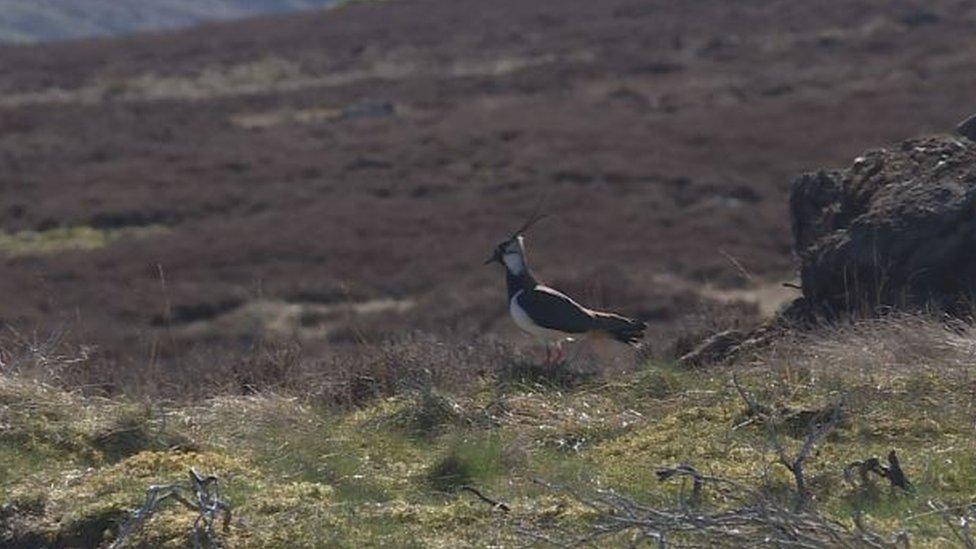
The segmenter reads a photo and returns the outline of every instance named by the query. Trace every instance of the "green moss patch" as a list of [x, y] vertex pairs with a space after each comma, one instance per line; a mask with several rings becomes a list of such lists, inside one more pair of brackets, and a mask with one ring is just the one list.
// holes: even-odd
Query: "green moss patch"
[[102, 248], [124, 239], [143, 238], [164, 232], [166, 228], [154, 226], [113, 229], [101, 229], [85, 226], [60, 227], [39, 231], [22, 231], [14, 233], [0, 233], [0, 254], [11, 256], [34, 255], [55, 253], [70, 250], [92, 250]]

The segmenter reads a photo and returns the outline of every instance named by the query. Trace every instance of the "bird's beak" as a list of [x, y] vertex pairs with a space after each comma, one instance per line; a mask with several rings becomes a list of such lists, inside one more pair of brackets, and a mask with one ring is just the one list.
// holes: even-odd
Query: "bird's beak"
[[500, 262], [501, 258], [501, 257], [497, 250], [496, 251], [489, 259], [487, 259], [484, 263], [484, 265], [488, 265], [495, 262]]

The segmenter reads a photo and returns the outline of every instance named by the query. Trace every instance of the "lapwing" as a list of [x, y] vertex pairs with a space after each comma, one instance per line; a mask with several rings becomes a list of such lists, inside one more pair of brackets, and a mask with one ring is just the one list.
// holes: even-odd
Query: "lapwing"
[[501, 263], [506, 269], [507, 289], [510, 315], [518, 327], [545, 345], [547, 366], [566, 358], [561, 347], [564, 342], [591, 335], [607, 335], [620, 342], [637, 347], [647, 326], [644, 322], [613, 313], [594, 310], [585, 307], [560, 291], [539, 283], [532, 273], [526, 260], [524, 241], [524, 232], [544, 216], [534, 216], [508, 239], [498, 245], [492, 255], [484, 264]]

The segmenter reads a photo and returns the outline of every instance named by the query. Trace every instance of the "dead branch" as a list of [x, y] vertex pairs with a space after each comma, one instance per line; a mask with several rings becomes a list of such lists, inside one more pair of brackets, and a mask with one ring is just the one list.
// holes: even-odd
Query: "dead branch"
[[747, 414], [751, 417], [766, 417], [771, 413], [770, 409], [759, 404], [741, 385], [738, 380], [737, 375], [733, 373], [731, 378], [733, 387], [734, 387], [747, 406]]
[[740, 275], [747, 281], [753, 281], [754, 277], [737, 258], [723, 250], [719, 250], [719, 254], [723, 256]]
[[[725, 495], [730, 507], [718, 509], [692, 509], [684, 505], [675, 509], [648, 506], [610, 490], [600, 490], [584, 493], [536, 479], [536, 483], [556, 492], [565, 494], [596, 512], [598, 517], [586, 533], [570, 532], [561, 539], [553, 532], [543, 532], [523, 527], [520, 532], [538, 541], [557, 546], [604, 545], [609, 544], [604, 538], [627, 533], [634, 547], [645, 541], [662, 547], [679, 546], [755, 546], [817, 548], [826, 546], [884, 548], [904, 546], [905, 535], [900, 534], [891, 540], [872, 532], [862, 525], [854, 529], [811, 511], [798, 510], [785, 506], [759, 492], [745, 488], [729, 480], [698, 474], [701, 483], [722, 483], [731, 489]], [[663, 481], [681, 476], [696, 477], [697, 470], [688, 465], [661, 469], [658, 476]]]
[[29, 368], [37, 368], [50, 378], [57, 379], [65, 368], [86, 362], [90, 359], [90, 347], [83, 346], [73, 350], [66, 342], [69, 331], [67, 327], [62, 325], [51, 331], [46, 337], [41, 338], [36, 332], [26, 336], [9, 324], [2, 325], [9, 334], [9, 343], [0, 340], [0, 370], [7, 372], [19, 372]]
[[703, 486], [706, 482], [717, 485], [724, 485], [740, 491], [744, 490], [741, 486], [728, 480], [717, 477], [705, 475], [690, 465], [684, 464], [680, 464], [676, 466], [658, 469], [655, 473], [659, 482], [664, 482], [673, 478], [686, 477], [692, 478], [692, 496], [688, 503], [689, 507], [693, 509], [700, 506]]
[[816, 445], [834, 429], [840, 420], [841, 416], [842, 404], [838, 403], [832, 406], [830, 417], [827, 421], [812, 425], [799, 451], [794, 457], [790, 458], [787, 453], [772, 422], [767, 423], [770, 440], [776, 450], [780, 463], [786, 467], [793, 474], [797, 492], [796, 504], [797, 510], [806, 504], [808, 493], [803, 468], [806, 461]]
[[789, 470], [794, 478], [797, 494], [795, 505], [798, 510], [806, 504], [808, 497], [808, 493], [803, 467], [816, 445], [835, 429], [842, 417], [843, 401], [831, 405], [829, 409], [829, 416], [826, 421], [818, 421], [823, 415], [817, 414], [811, 418], [806, 437], [798, 452], [792, 458], [788, 453], [777, 430], [777, 425], [782, 423], [781, 414], [772, 408], [758, 403], [755, 398], [746, 391], [738, 381], [737, 377], [733, 373], [732, 380], [733, 386], [747, 405], [749, 414], [761, 418], [767, 429], [768, 438], [776, 453], [779, 462]]
[[966, 507], [960, 516], [953, 515], [952, 509], [939, 502], [929, 501], [928, 504], [933, 511], [939, 514], [953, 535], [962, 545], [968, 549], [976, 549], [976, 540], [973, 539], [970, 527], [971, 518], [969, 513], [972, 509], [971, 505]]
[[490, 505], [494, 508], [506, 513], [510, 511], [510, 507], [506, 504], [497, 500], [490, 498], [477, 489], [469, 485], [465, 485], [460, 488], [460, 490], [470, 492], [482, 501]]
[[844, 478], [850, 482], [853, 476], [853, 471], [857, 471], [861, 480], [862, 485], [867, 485], [869, 482], [868, 474], [873, 473], [889, 481], [890, 485], [908, 491], [912, 486], [901, 467], [895, 451], [891, 450], [887, 456], [888, 466], [883, 465], [878, 457], [872, 457], [865, 460], [852, 462], [844, 470]]
[[682, 464], [674, 467], [658, 469], [656, 472], [657, 479], [662, 482], [675, 477], [687, 476], [692, 478], [693, 482], [692, 495], [688, 505], [693, 508], [698, 507], [701, 501], [701, 495], [703, 480], [702, 475], [694, 468], [689, 465]]
[[143, 524], [154, 514], [168, 498], [199, 514], [190, 529], [194, 549], [220, 546], [213, 524], [223, 512], [222, 528], [228, 530], [232, 516], [230, 507], [220, 499], [218, 479], [214, 476], [202, 476], [192, 468], [189, 473], [190, 481], [188, 486], [180, 484], [150, 486], [147, 490], [145, 501], [141, 507], [133, 512], [129, 519], [122, 526], [116, 540], [110, 545], [110, 549], [120, 549], [130, 535], [142, 528]]
[[887, 457], [889, 463], [888, 472], [888, 478], [892, 485], [907, 490], [911, 489], [912, 485], [908, 480], [901, 467], [897, 456], [895, 450], [891, 450]]

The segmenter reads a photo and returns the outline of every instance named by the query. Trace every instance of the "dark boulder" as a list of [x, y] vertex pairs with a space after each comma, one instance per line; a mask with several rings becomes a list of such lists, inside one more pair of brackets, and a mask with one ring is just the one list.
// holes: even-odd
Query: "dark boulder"
[[790, 203], [795, 251], [799, 259], [804, 307], [793, 307], [793, 311], [827, 319], [850, 314], [874, 314], [889, 309], [934, 309], [955, 314], [970, 314], [976, 301], [976, 143], [966, 138], [946, 135], [910, 139], [894, 147], [871, 151], [856, 159], [848, 169], [804, 174], [794, 182]]
[[961, 122], [957, 127], [957, 133], [970, 139], [976, 141], [976, 114]]
[[911, 139], [889, 148], [868, 151], [847, 169], [803, 174], [794, 181], [790, 199], [794, 250], [798, 259], [803, 295], [747, 335], [733, 331], [714, 334], [678, 361], [687, 367], [731, 362], [763, 349], [790, 332], [843, 318], [880, 315], [894, 310], [938, 312], [971, 319], [976, 311], [976, 141], [965, 136], [969, 131], [976, 137], [976, 116], [959, 127], [960, 136], [942, 135]]

